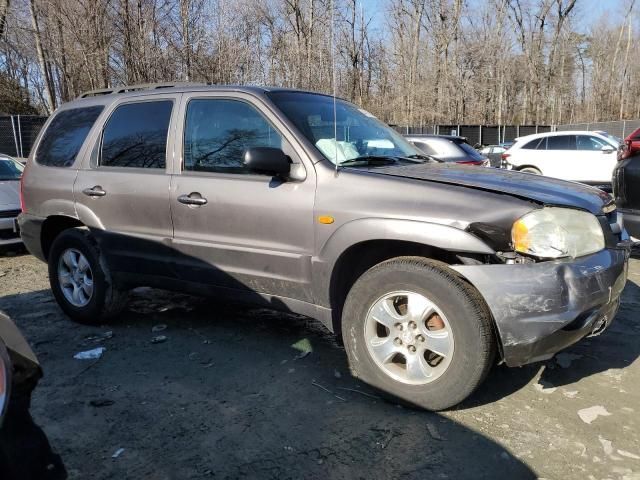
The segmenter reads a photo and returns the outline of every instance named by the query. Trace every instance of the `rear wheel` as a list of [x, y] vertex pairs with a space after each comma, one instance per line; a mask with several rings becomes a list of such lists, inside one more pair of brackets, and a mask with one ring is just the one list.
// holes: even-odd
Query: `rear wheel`
[[462, 401], [482, 382], [492, 365], [496, 349], [489, 312], [483, 300], [475, 290], [443, 264], [418, 257], [398, 257], [384, 262], [370, 269], [357, 280], [348, 295], [343, 312], [342, 331], [352, 373], [362, 380], [411, 404], [433, 410], [448, 408]]
[[541, 175], [541, 171], [534, 167], [524, 167], [519, 170], [520, 172], [529, 173], [537, 175]]
[[126, 294], [114, 285], [106, 262], [86, 228], [73, 228], [64, 231], [54, 240], [49, 253], [48, 262], [49, 278], [52, 291], [60, 307], [74, 321], [93, 324], [98, 323], [120, 312], [125, 304], [126, 300]]

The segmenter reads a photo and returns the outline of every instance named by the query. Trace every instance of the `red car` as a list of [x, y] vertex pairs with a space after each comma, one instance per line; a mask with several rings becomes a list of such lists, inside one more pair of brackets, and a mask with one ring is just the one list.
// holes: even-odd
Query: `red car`
[[640, 238], [640, 128], [627, 136], [618, 151], [618, 162], [613, 172], [612, 185], [616, 204], [618, 207], [618, 211], [623, 213], [625, 226], [629, 234], [636, 238]]

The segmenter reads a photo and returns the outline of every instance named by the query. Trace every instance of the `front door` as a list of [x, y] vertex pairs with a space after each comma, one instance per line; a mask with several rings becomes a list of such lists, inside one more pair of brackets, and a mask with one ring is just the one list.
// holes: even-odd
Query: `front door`
[[79, 171], [74, 187], [77, 211], [81, 221], [91, 229], [95, 237], [102, 246], [113, 271], [156, 276], [171, 276], [171, 239], [173, 234], [169, 198], [170, 174], [167, 167], [168, 140], [173, 111], [177, 113], [179, 96], [174, 94], [143, 101], [127, 100], [114, 106], [107, 114], [108, 118], [102, 130], [92, 138], [95, 146], [91, 155]]
[[577, 150], [582, 163], [581, 175], [575, 179], [590, 182], [602, 182], [604, 185], [610, 183], [616, 162], [616, 149], [606, 141], [597, 137], [590, 135], [577, 135]]
[[[194, 93], [185, 96], [182, 103], [182, 121], [176, 137], [181, 139], [181, 160], [172, 179], [170, 192], [174, 231], [173, 245], [177, 254], [177, 271], [180, 278], [193, 282], [311, 301], [310, 286], [310, 262], [313, 249], [313, 208], [315, 192], [315, 172], [310, 161], [304, 165], [294, 146], [295, 138], [281, 127], [276, 117], [251, 97], [240, 94], [232, 96], [215, 93]], [[280, 147], [291, 159], [296, 169], [302, 169], [304, 180], [284, 181], [271, 176], [252, 173], [243, 166], [243, 153], [250, 147]]]

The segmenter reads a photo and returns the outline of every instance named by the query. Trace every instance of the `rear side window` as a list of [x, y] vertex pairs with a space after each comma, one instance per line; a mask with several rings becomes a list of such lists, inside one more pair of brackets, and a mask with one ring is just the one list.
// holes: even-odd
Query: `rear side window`
[[70, 167], [74, 162], [90, 130], [103, 109], [103, 106], [94, 106], [90, 107], [71, 109], [62, 111], [55, 115], [42, 138], [35, 158], [38, 164], [46, 166], [61, 167]]
[[560, 135], [558, 136], [551, 136], [547, 138], [547, 150], [576, 150], [576, 139], [575, 135]]
[[541, 138], [532, 140], [524, 145], [521, 149], [533, 149], [544, 150], [546, 147], [546, 138]]
[[171, 100], [124, 104], [117, 107], [109, 119], [103, 130], [101, 155], [99, 165], [105, 167], [157, 168], [164, 169], [166, 165], [166, 150], [168, 131], [173, 104]]

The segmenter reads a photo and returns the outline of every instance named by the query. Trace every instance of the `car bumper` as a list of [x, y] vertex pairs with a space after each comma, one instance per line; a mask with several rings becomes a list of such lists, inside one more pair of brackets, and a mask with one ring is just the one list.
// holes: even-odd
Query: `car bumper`
[[21, 242], [21, 240], [18, 225], [15, 217], [11, 217], [9, 218], [0, 218], [0, 246], [11, 245], [16, 244]]
[[526, 264], [478, 265], [466, 265], [453, 267], [478, 289], [492, 312], [500, 339], [505, 363], [510, 366], [517, 366], [550, 358], [560, 350], [591, 334], [599, 334], [610, 324], [618, 309], [621, 294], [626, 282], [630, 243], [621, 243], [619, 248], [610, 248], [581, 258]]
[[41, 236], [41, 232], [44, 219], [36, 216], [25, 213], [23, 213], [18, 216], [18, 222], [21, 238], [25, 246], [30, 253], [41, 260], [46, 261], [45, 256], [42, 251]]
[[637, 210], [632, 210], [628, 209], [618, 208], [618, 212], [623, 213], [624, 222], [624, 226], [627, 231], [629, 235], [635, 238], [640, 238], [640, 212]]

